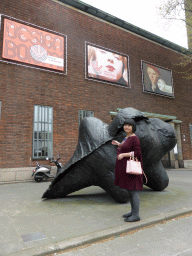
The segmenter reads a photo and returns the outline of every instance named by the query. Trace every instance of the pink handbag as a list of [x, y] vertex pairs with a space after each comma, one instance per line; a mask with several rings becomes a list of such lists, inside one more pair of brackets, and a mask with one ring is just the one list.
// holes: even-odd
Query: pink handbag
[[136, 159], [136, 161], [133, 157], [133, 160], [131, 159], [127, 161], [126, 172], [126, 173], [131, 174], [138, 175], [142, 175], [143, 173], [143, 171], [141, 167], [141, 163]]

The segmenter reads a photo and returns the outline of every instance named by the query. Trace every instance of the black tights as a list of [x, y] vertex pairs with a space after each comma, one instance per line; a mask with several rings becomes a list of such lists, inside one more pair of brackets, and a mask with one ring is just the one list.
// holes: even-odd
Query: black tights
[[133, 221], [138, 220], [140, 219], [139, 212], [140, 200], [138, 191], [134, 190], [128, 190], [128, 191], [130, 198], [131, 208], [131, 212], [128, 212], [130, 213], [124, 215], [124, 217], [128, 219], [129, 221]]

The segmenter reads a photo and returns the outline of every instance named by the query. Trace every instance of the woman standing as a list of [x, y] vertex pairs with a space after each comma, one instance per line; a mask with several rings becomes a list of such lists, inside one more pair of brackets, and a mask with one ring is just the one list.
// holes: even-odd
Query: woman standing
[[120, 188], [127, 189], [130, 197], [131, 208], [131, 212], [123, 215], [126, 222], [140, 221], [139, 208], [140, 202], [138, 190], [143, 190], [143, 175], [135, 175], [126, 173], [126, 166], [127, 160], [134, 156], [136, 158], [141, 162], [142, 169], [143, 167], [141, 148], [139, 139], [134, 133], [136, 130], [136, 122], [132, 119], [127, 119], [124, 123], [123, 128], [127, 135], [124, 140], [120, 143], [114, 140], [113, 139], [112, 144], [118, 146], [117, 151], [117, 156], [115, 172], [115, 180], [114, 184], [120, 187]]

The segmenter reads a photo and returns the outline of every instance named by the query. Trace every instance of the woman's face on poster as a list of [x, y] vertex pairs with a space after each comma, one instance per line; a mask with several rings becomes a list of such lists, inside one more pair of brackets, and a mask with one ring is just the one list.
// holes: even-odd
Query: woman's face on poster
[[159, 76], [157, 72], [153, 69], [149, 67], [147, 68], [147, 72], [152, 84], [155, 85], [156, 85], [159, 78]]
[[102, 78], [109, 81], [116, 82], [122, 77], [123, 69], [123, 64], [122, 59], [123, 57], [117, 54], [112, 53], [108, 51], [106, 51], [102, 49], [95, 48], [96, 52], [96, 63], [97, 69], [96, 71], [99, 78]]

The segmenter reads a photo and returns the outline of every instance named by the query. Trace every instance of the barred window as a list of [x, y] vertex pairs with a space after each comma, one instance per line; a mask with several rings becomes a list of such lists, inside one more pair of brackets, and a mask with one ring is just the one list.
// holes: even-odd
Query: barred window
[[33, 135], [33, 158], [39, 158], [52, 157], [53, 153], [53, 107], [35, 105], [34, 108], [34, 114]]
[[78, 124], [80, 127], [80, 122], [86, 117], [93, 117], [94, 116], [94, 112], [92, 111], [82, 110], [78, 110]]
[[191, 143], [192, 145], [192, 123], [190, 124], [189, 125], [190, 131]]

